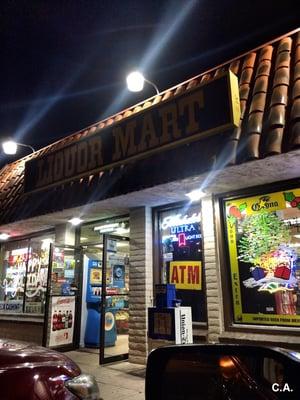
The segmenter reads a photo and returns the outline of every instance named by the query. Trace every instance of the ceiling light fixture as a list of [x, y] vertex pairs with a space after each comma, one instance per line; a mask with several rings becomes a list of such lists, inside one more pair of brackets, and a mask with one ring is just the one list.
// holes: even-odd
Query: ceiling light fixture
[[77, 226], [83, 222], [84, 221], [80, 218], [76, 217], [73, 218], [68, 221], [68, 222], [72, 224], [73, 226]]
[[111, 224], [107, 224], [94, 227], [94, 231], [106, 232], [111, 231], [118, 227], [119, 227], [119, 223], [109, 223]]
[[1, 233], [0, 236], [0, 240], [6, 240], [11, 236], [9, 234], [5, 233]]
[[189, 198], [191, 202], [195, 202], [198, 201], [206, 195], [206, 193], [201, 189], [197, 189], [185, 194]]

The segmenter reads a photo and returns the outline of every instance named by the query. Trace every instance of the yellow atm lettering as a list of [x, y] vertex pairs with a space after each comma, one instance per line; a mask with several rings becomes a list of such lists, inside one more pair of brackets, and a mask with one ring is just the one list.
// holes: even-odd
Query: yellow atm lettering
[[197, 290], [202, 290], [201, 271], [201, 261], [171, 261], [170, 264], [170, 272], [169, 277], [170, 275], [169, 283], [175, 283], [176, 289]]

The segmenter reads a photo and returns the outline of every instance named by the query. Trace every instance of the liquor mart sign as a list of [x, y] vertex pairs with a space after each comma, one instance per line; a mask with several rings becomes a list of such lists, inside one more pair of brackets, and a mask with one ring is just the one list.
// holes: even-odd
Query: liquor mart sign
[[207, 83], [187, 91], [182, 95], [176, 96], [155, 106], [145, 110], [132, 117], [126, 118], [90, 136], [51, 153], [37, 157], [25, 163], [25, 192], [32, 191], [80, 178], [103, 170], [141, 158], [149, 156], [154, 153], [160, 151], [199, 139], [206, 136], [230, 129], [238, 125], [240, 117], [240, 110], [237, 77], [229, 71], [223, 75]]

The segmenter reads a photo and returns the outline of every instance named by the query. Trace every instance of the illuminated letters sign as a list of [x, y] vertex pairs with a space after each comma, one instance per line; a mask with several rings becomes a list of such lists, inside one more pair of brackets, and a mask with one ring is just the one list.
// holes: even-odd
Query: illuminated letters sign
[[186, 215], [182, 216], [182, 214], [173, 215], [165, 217], [162, 222], [161, 227], [164, 230], [168, 228], [175, 229], [179, 226], [188, 225], [193, 224], [198, 222], [199, 223], [201, 219], [200, 213], [194, 213], [194, 214], [190, 216]]
[[155, 106], [128, 117], [97, 131], [93, 134], [62, 148], [25, 162], [25, 192], [32, 191], [74, 180], [141, 158], [149, 156], [157, 152], [203, 138], [238, 126], [240, 118], [240, 109], [237, 77], [229, 71], [224, 74], [208, 82], [186, 91], [182, 94], [160, 102]]
[[198, 290], [202, 290], [201, 271], [201, 261], [171, 261], [170, 264], [169, 283], [175, 284], [176, 288], [177, 289]]

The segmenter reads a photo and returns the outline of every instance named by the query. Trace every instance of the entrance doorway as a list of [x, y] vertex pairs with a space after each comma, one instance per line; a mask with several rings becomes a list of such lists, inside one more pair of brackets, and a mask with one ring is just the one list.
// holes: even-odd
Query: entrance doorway
[[67, 245], [62, 245], [50, 244], [49, 260], [45, 312], [43, 336], [43, 345], [61, 351], [71, 350], [77, 347], [78, 339], [78, 330], [80, 321], [78, 317], [80, 315], [81, 297], [81, 275], [82, 253], [81, 248]]
[[80, 346], [81, 350], [99, 354], [99, 363], [102, 364], [109, 362], [121, 360], [128, 358], [128, 335], [129, 331], [128, 327], [129, 313], [128, 305], [129, 283], [129, 237], [102, 233], [104, 234], [99, 234], [97, 242], [82, 244], [83, 253], [82, 264], [83, 283], [82, 288], [81, 323], [80, 336]]

